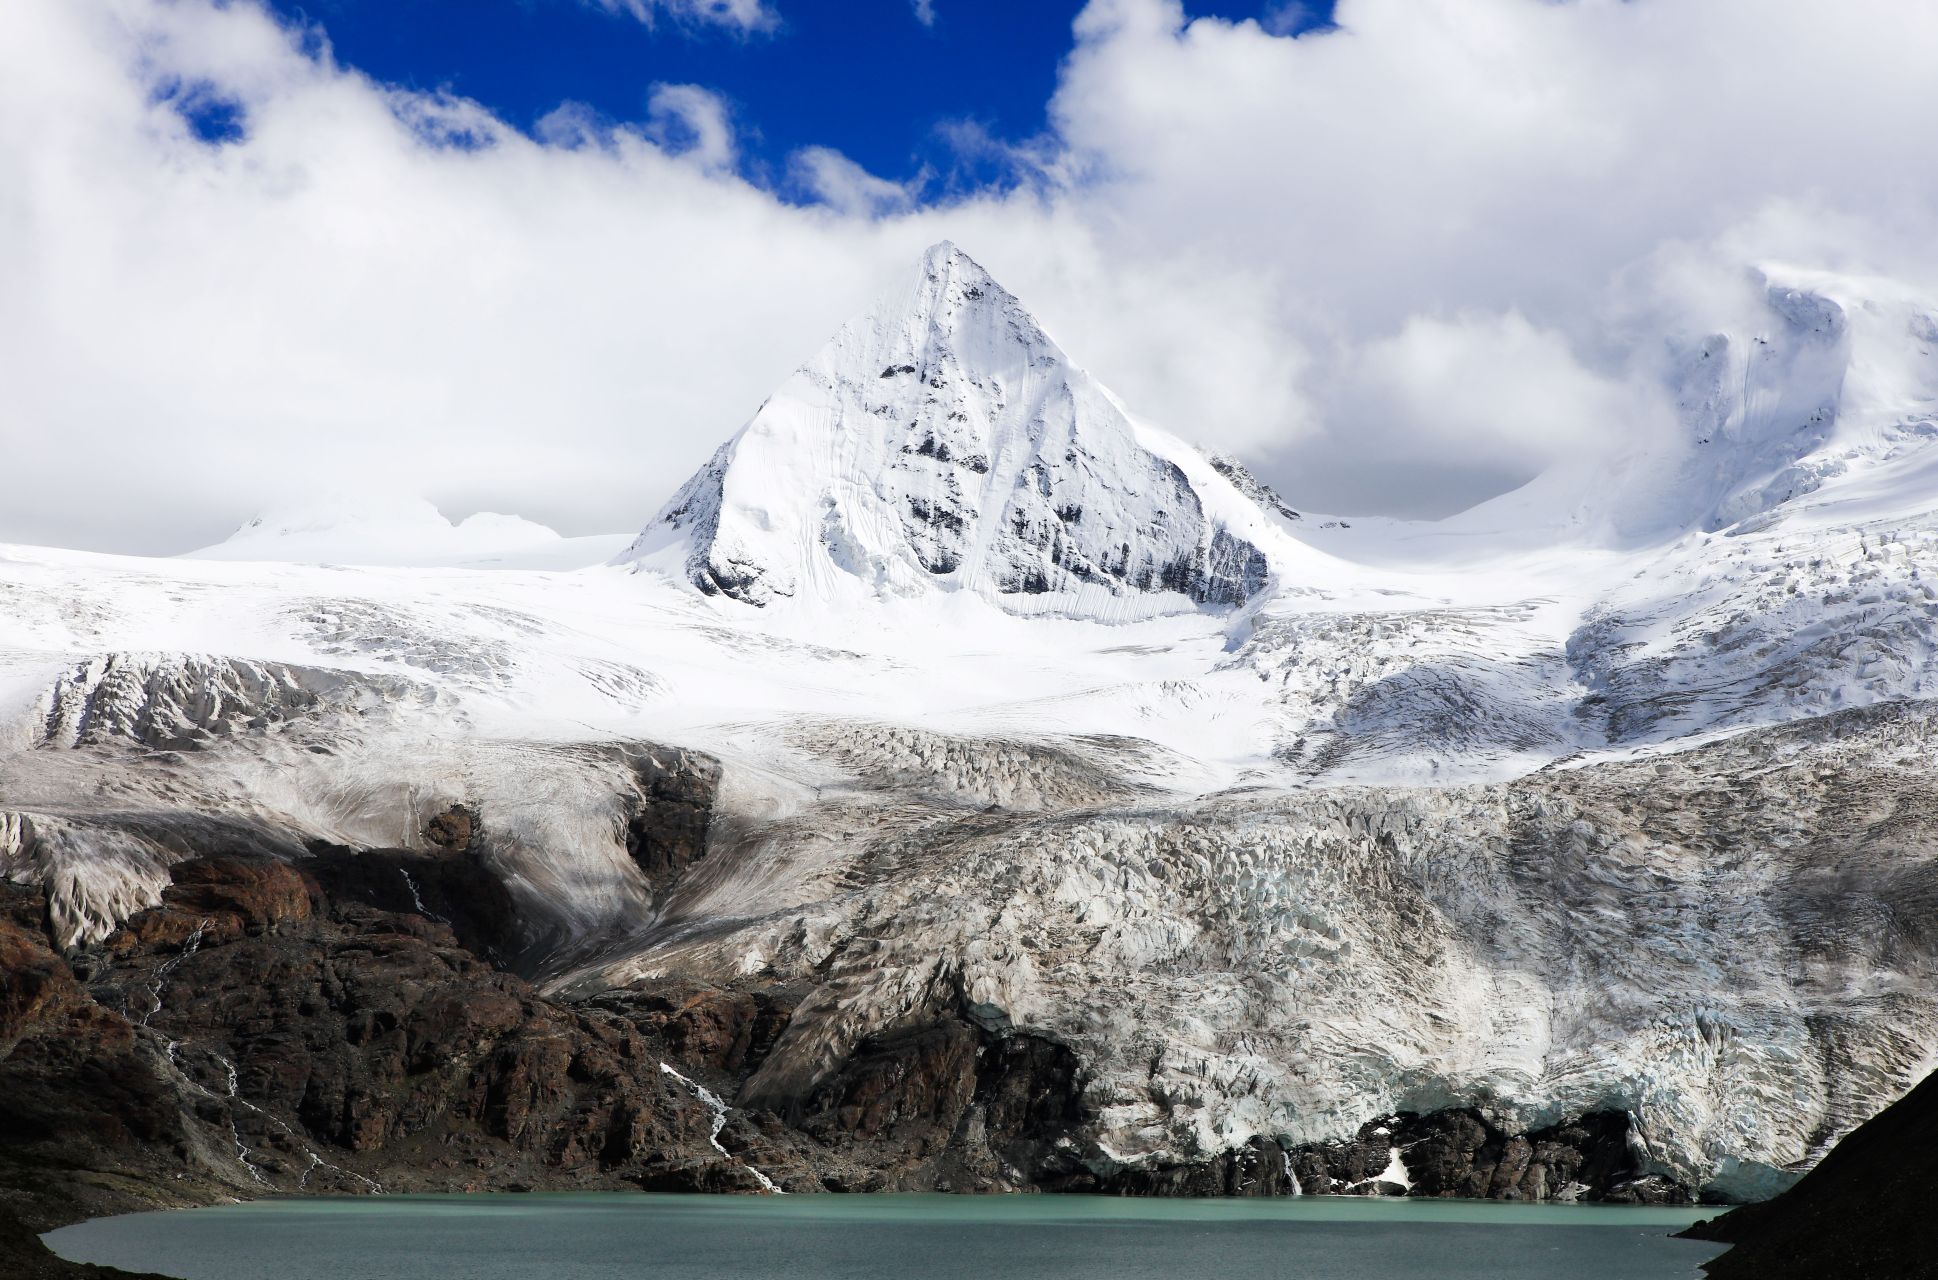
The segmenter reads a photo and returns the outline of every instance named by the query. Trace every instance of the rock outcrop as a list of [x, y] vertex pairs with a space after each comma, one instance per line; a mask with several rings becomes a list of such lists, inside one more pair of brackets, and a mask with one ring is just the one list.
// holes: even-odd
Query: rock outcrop
[[1938, 1273], [1938, 1075], [1934, 1075], [1844, 1138], [1797, 1185], [1771, 1201], [1737, 1208], [1683, 1232], [1688, 1237], [1730, 1243], [1733, 1248], [1704, 1266], [1712, 1280], [1924, 1280]]
[[1292, 1157], [1292, 1167], [1306, 1193], [1403, 1194], [1435, 1198], [1663, 1203], [1687, 1202], [1692, 1190], [1650, 1170], [1631, 1116], [1622, 1112], [1593, 1112], [1523, 1133], [1508, 1133], [1474, 1110], [1462, 1108], [1423, 1114], [1404, 1113], [1366, 1124], [1352, 1142], [1303, 1148]]

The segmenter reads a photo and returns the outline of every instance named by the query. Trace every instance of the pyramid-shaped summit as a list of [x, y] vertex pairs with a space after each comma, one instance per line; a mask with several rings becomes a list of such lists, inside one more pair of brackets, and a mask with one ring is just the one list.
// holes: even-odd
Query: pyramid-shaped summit
[[934, 590], [972, 590], [1015, 611], [1117, 617], [1242, 603], [1264, 587], [1271, 567], [1259, 544], [1270, 536], [1270, 520], [1192, 449], [1131, 420], [1111, 395], [1067, 359], [1020, 303], [962, 251], [945, 241], [927, 251], [914, 275], [802, 365], [666, 506], [620, 559], [681, 574], [701, 590], [760, 606], [784, 598], [907, 595]]

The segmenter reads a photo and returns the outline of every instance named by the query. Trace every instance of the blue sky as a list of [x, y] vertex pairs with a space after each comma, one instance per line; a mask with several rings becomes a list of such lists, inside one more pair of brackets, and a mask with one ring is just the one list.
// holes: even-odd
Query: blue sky
[[[523, 130], [567, 100], [585, 103], [616, 122], [641, 119], [653, 84], [696, 84], [725, 97], [732, 109], [745, 174], [791, 198], [785, 158], [804, 146], [831, 146], [879, 177], [899, 182], [922, 178], [929, 197], [1007, 180], [999, 166], [950, 144], [945, 125], [968, 120], [1011, 144], [1040, 135], [1081, 0], [932, 0], [926, 25], [912, 0], [820, 0], [783, 6], [772, 29], [753, 32], [661, 15], [649, 23], [589, 0], [272, 0], [277, 12], [323, 29], [339, 61], [385, 82], [419, 90], [444, 89], [478, 101]], [[1260, 19], [1280, 31], [1305, 30], [1329, 22], [1333, 0], [1290, 5], [1263, 0], [1192, 0], [1189, 15]], [[217, 112], [206, 123], [227, 130], [232, 122]]]

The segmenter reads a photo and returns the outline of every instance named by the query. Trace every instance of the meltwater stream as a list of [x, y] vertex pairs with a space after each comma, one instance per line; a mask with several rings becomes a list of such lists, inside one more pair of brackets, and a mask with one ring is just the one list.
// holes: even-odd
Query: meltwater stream
[[1669, 1238], [1669, 1233], [1714, 1211], [1310, 1197], [1265, 1201], [1137, 1200], [1079, 1196], [817, 1196], [761, 1197], [588, 1194], [298, 1199], [101, 1219], [52, 1232], [46, 1243], [69, 1259], [202, 1280], [607, 1280], [665, 1277], [686, 1280], [1169, 1280], [1255, 1276], [1305, 1280], [1691, 1280], [1718, 1246]]

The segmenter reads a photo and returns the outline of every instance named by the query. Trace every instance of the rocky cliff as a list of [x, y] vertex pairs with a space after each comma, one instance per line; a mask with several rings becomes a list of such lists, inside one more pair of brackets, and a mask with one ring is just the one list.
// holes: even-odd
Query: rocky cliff
[[[14, 764], [10, 793], [37, 798], [4, 824], [19, 1014], [0, 1065], [12, 1158], [210, 1194], [524, 1185], [827, 1189], [1092, 1189], [1154, 1194], [1330, 1192], [1582, 1199], [1753, 1199], [1778, 1189], [1917, 1076], [1938, 1022], [1938, 1002], [1920, 980], [1934, 953], [1929, 709], [1868, 709], [1659, 757], [1581, 765], [1490, 787], [1174, 795], [1138, 778], [1148, 747], [1122, 739], [961, 738], [859, 723], [801, 725], [767, 749], [822, 788], [760, 787], [706, 755], [643, 743], [495, 743], [467, 768], [381, 724], [381, 693], [275, 701], [280, 717], [241, 715], [234, 694], [180, 696], [151, 670], [111, 700], [106, 677], [83, 700], [95, 737], [52, 735]], [[342, 803], [340, 755], [354, 742], [384, 785], [351, 792], [360, 829], [391, 832], [394, 844], [352, 842], [318, 805]], [[274, 760], [283, 807], [235, 805], [234, 776]], [[240, 691], [290, 687], [222, 668]]]

